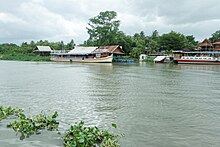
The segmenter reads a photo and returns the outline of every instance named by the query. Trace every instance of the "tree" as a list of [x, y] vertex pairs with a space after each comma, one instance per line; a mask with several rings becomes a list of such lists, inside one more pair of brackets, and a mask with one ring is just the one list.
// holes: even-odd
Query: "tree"
[[191, 50], [195, 49], [198, 43], [198, 41], [195, 41], [195, 37], [192, 35], [188, 35], [187, 37], [186, 35], [186, 40], [185, 47]]
[[156, 30], [155, 29], [152, 33], [151, 37], [149, 38], [152, 40], [157, 40], [159, 37], [159, 32]]
[[120, 45], [125, 53], [128, 54], [129, 54], [132, 47], [132, 41], [133, 41], [131, 36], [127, 35], [121, 31], [119, 31], [116, 36], [116, 38], [114, 44]]
[[148, 47], [149, 47], [151, 52], [154, 50], [158, 50], [159, 49], [159, 45], [157, 41], [152, 39], [149, 41]]
[[88, 22], [89, 27], [87, 27], [88, 33], [90, 36], [88, 40], [87, 39], [87, 44], [96, 45], [96, 46], [107, 45], [111, 45], [115, 42], [117, 33], [118, 33], [119, 29], [120, 22], [121, 21], [117, 20], [116, 21], [117, 13], [113, 11], [107, 11], [103, 12], [100, 12], [99, 15], [93, 18], [89, 19], [89, 24]]
[[220, 38], [220, 30], [218, 30], [214, 33], [213, 33], [209, 39], [211, 42], [215, 42], [216, 40]]
[[159, 34], [157, 30], [153, 31], [151, 36], [150, 36], [148, 40], [149, 40], [148, 43], [148, 45], [147, 45], [150, 49], [151, 53], [153, 50], [159, 50], [159, 42], [158, 44], [159, 38]]
[[75, 44], [73, 38], [68, 44], [67, 42], [66, 49], [68, 49], [69, 50], [74, 48]]
[[144, 48], [142, 48], [134, 47], [136, 48], [132, 48], [130, 53], [130, 57], [135, 58], [139, 58], [140, 54], [143, 54], [144, 52]]
[[159, 37], [159, 45], [162, 50], [170, 51], [175, 50], [180, 50], [186, 47], [186, 41], [187, 43], [186, 37], [182, 34], [172, 31], [171, 32], [167, 34], [163, 34], [163, 35]]

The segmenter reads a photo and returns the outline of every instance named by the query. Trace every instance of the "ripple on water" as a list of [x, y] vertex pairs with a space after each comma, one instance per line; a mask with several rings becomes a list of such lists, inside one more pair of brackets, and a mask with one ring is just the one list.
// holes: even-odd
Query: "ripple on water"
[[[120, 131], [126, 135], [121, 141], [123, 146], [167, 146], [171, 147], [182, 146], [220, 146], [220, 128], [220, 100], [219, 95], [220, 75], [219, 77], [220, 66], [208, 66], [145, 64], [78, 64], [50, 63], [18, 62], [0, 62], [0, 67], [4, 67], [0, 71], [0, 104], [5, 105], [9, 105], [24, 108], [29, 115], [40, 113], [42, 109], [48, 114], [58, 111], [60, 124], [59, 129], [63, 132], [72, 124], [83, 119], [90, 126], [98, 126], [102, 127], [109, 126], [113, 123], [117, 123]], [[41, 146], [61, 146], [62, 142], [57, 134], [52, 132], [44, 132], [38, 136], [32, 136], [28, 139], [24, 141], [19, 141], [12, 130], [7, 129], [0, 124], [0, 146]]]

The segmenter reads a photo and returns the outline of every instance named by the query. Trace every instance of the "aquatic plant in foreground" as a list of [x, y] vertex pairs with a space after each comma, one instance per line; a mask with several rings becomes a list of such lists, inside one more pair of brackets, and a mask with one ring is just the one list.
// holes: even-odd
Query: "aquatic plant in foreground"
[[[7, 107], [0, 106], [0, 120], [12, 118], [16, 120], [13, 122], [7, 125], [8, 128], [12, 128], [15, 132], [20, 133], [20, 139], [22, 140], [34, 134], [40, 134], [42, 130], [46, 129], [50, 131], [54, 130], [58, 130], [58, 128], [59, 122], [55, 119], [58, 117], [58, 113], [56, 111], [53, 115], [48, 116], [42, 113], [37, 115], [33, 117], [28, 117], [24, 114], [22, 109]], [[117, 135], [112, 133], [111, 134], [109, 130], [101, 130], [97, 127], [85, 127], [83, 122], [82, 121], [70, 127], [70, 129], [66, 131], [63, 137], [63, 145], [66, 147], [120, 147], [119, 140], [122, 136], [123, 135]], [[112, 128], [117, 128], [116, 124], [112, 124]]]
[[23, 112], [23, 110], [18, 108], [12, 108], [11, 106], [7, 107], [0, 106], [0, 121], [4, 119], [6, 119], [10, 116], [18, 116], [19, 113]]
[[[82, 122], [76, 123], [73, 127], [72, 125], [68, 131], [66, 131], [64, 138], [64, 142], [63, 142], [65, 147], [106, 147], [118, 147], [120, 146], [119, 141], [121, 135], [115, 135], [110, 133], [109, 130], [100, 130], [99, 128], [95, 127], [86, 127], [84, 126], [84, 122], [80, 121]], [[112, 124], [112, 126], [116, 128], [117, 127], [116, 124]]]
[[14, 122], [7, 125], [8, 128], [13, 128], [14, 131], [21, 133], [20, 139], [22, 140], [26, 137], [28, 137], [31, 135], [36, 134], [40, 134], [40, 130], [46, 129], [52, 131], [52, 130], [56, 130], [58, 128], [59, 122], [56, 121], [58, 114], [56, 111], [54, 114], [50, 116], [46, 116], [45, 114], [40, 114], [35, 116], [34, 118], [30, 117], [31, 118], [26, 117], [23, 113], [21, 113], [18, 115], [19, 119], [18, 122], [16, 119]]

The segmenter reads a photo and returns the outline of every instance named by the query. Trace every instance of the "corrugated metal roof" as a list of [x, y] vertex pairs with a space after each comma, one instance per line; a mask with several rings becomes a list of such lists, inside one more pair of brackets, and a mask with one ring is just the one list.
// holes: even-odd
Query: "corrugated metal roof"
[[97, 47], [88, 47], [76, 46], [75, 49], [74, 49], [67, 53], [69, 54], [82, 55], [87, 54], [91, 54], [95, 49], [96, 51]]
[[36, 47], [39, 51], [46, 52], [51, 52], [52, 51], [50, 47], [48, 46], [38, 46]]
[[156, 62], [154, 61], [158, 62], [163, 60], [167, 57], [165, 56], [158, 56], [152, 61]]

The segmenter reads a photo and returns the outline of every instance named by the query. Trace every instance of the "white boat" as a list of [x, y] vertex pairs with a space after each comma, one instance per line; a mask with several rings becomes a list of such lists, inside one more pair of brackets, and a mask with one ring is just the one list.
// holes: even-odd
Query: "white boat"
[[215, 52], [211, 51], [213, 52], [175, 52], [174, 54], [175, 58], [174, 56], [174, 61], [179, 64], [207, 64], [220, 65], [220, 52]]
[[220, 59], [218, 58], [206, 56], [200, 57], [186, 56], [181, 57], [180, 59], [174, 60], [179, 64], [219, 64], [220, 66]]

